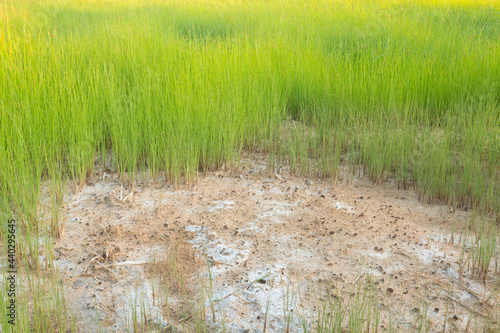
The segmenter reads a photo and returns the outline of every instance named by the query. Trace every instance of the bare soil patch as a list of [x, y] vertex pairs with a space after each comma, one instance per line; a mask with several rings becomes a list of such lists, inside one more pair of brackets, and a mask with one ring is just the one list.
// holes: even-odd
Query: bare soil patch
[[[229, 332], [262, 332], [265, 323], [267, 332], [301, 331], [301, 327], [315, 328], [320, 292], [334, 290], [348, 294], [357, 283], [371, 281], [376, 288], [382, 312], [381, 325], [412, 331], [421, 323], [432, 330], [473, 328], [476, 317], [479, 321], [492, 302], [493, 281], [480, 282], [461, 263], [462, 248], [457, 232], [470, 218], [465, 211], [451, 212], [447, 206], [428, 205], [418, 201], [416, 192], [397, 189], [394, 184], [372, 185], [366, 178], [355, 178], [347, 182], [330, 183], [292, 176], [285, 170], [278, 175], [266, 170], [266, 157], [254, 154], [243, 158], [240, 170], [211, 172], [199, 179], [195, 186], [176, 189], [163, 181], [153, 184], [138, 182], [133, 190], [119, 182], [116, 174], [101, 176], [76, 192], [69, 193], [65, 205], [67, 219], [64, 237], [54, 245], [64, 284], [68, 289], [66, 296], [77, 318], [78, 328], [83, 332], [95, 332], [101, 327], [114, 332], [133, 330], [166, 331], [171, 323], [179, 330], [190, 331], [197, 327], [196, 317], [215, 331], [224, 329]], [[199, 311], [202, 304], [208, 307], [198, 315], [179, 323], [182, 319]], [[227, 298], [210, 307], [214, 303], [230, 294]], [[264, 276], [260, 282], [250, 282]]]

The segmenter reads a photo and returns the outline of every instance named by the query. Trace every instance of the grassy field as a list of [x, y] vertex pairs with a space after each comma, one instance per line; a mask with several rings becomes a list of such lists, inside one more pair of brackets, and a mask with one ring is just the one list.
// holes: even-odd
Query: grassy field
[[[76, 187], [88, 178], [109, 168], [117, 170], [130, 184], [139, 173], [154, 180], [164, 176], [174, 184], [193, 183], [201, 171], [237, 166], [242, 151], [268, 152], [271, 165], [290, 165], [294, 173], [336, 179], [341, 165], [349, 165], [354, 172], [363, 172], [377, 183], [394, 178], [399, 186], [417, 189], [423, 201], [444, 202], [455, 208], [466, 208], [495, 221], [500, 220], [500, 1], [435, 0], [399, 1], [339, 0], [247, 1], [89, 0], [0, 0], [0, 215], [4, 245], [7, 233], [4, 222], [15, 216], [20, 227], [17, 235], [19, 260], [26, 270], [39, 270], [38, 249], [45, 245], [49, 247], [59, 228], [59, 214], [68, 180]], [[31, 309], [21, 307], [18, 314], [19, 328], [31, 326], [36, 331], [67, 325], [59, 286], [49, 278], [38, 284], [39, 276], [30, 274], [32, 287], [19, 299], [35, 300]], [[41, 191], [44, 180], [50, 180], [50, 212], [40, 210]], [[56, 296], [36, 302], [48, 291]], [[54, 313], [54, 320], [44, 317], [47, 312]]]

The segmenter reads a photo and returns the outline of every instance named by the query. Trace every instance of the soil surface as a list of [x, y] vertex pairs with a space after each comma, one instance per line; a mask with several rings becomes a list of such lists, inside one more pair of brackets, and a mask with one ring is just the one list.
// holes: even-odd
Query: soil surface
[[[372, 281], [376, 287], [382, 311], [381, 324], [411, 331], [423, 323], [431, 330], [465, 330], [488, 303], [491, 287], [475, 278], [460, 262], [462, 248], [458, 230], [471, 219], [465, 211], [452, 212], [445, 206], [419, 203], [415, 192], [397, 189], [394, 184], [374, 185], [364, 177], [332, 183], [292, 176], [285, 170], [277, 174], [266, 169], [267, 159], [264, 155], [253, 154], [244, 157], [239, 170], [211, 172], [199, 178], [195, 185], [176, 189], [163, 180], [156, 183], [138, 182], [132, 188], [121, 183], [116, 173], [101, 174], [80, 189], [69, 193], [65, 204], [66, 224], [63, 236], [54, 246], [64, 285], [69, 286], [66, 296], [81, 332], [96, 332], [101, 327], [113, 332], [132, 331], [135, 325], [147, 325], [148, 330], [169, 331], [168, 324], [182, 329], [181, 319], [196, 312], [196, 303], [208, 305], [203, 316], [214, 331], [213, 318], [214, 312], [219, 332], [222, 324], [227, 332], [262, 332], [265, 324], [267, 332], [302, 331], [303, 325], [314, 329], [318, 303], [318, 291], [331, 289], [348, 291], [361, 282]], [[160, 285], [168, 280], [168, 301]]]

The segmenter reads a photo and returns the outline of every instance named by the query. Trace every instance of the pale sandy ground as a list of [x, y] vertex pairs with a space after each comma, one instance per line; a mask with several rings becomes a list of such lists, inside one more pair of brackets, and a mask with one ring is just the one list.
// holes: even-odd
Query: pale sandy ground
[[[65, 206], [67, 215], [64, 237], [55, 243], [57, 261], [65, 285], [69, 285], [67, 299], [82, 332], [97, 332], [99, 323], [110, 332], [131, 330], [131, 308], [144, 308], [150, 327], [161, 328], [180, 319], [197, 300], [203, 282], [207, 283], [209, 266], [213, 283], [213, 299], [217, 300], [259, 277], [268, 274], [264, 281], [253, 284], [215, 305], [217, 322], [224, 318], [226, 332], [262, 332], [267, 304], [267, 332], [285, 332], [285, 313], [294, 308], [290, 331], [300, 332], [300, 319], [313, 329], [317, 290], [349, 288], [356, 282], [374, 280], [381, 298], [382, 322], [387, 326], [390, 310], [392, 325], [415, 332], [414, 326], [425, 313], [431, 331], [441, 331], [447, 316], [446, 330], [462, 331], [473, 327], [471, 311], [485, 312], [484, 301], [490, 296], [494, 282], [482, 283], [465, 270], [459, 274], [460, 245], [456, 234], [454, 245], [450, 241], [453, 224], [456, 231], [469, 220], [468, 212], [451, 212], [446, 206], [421, 204], [413, 191], [397, 189], [394, 184], [374, 185], [363, 177], [334, 183], [291, 176], [286, 170], [277, 175], [266, 170], [266, 157], [257, 154], [244, 157], [240, 170], [212, 172], [200, 178], [196, 185], [175, 189], [164, 181], [153, 184], [139, 183], [134, 186], [133, 202], [114, 200], [129, 196], [131, 189], [121, 183], [113, 172], [92, 180], [77, 192], [69, 191]], [[179, 260], [185, 272], [188, 290], [183, 293], [170, 290], [170, 321], [154, 275], [149, 272], [152, 258], [165, 258], [181, 235], [192, 249]], [[207, 310], [207, 321], [212, 321], [212, 310]]]

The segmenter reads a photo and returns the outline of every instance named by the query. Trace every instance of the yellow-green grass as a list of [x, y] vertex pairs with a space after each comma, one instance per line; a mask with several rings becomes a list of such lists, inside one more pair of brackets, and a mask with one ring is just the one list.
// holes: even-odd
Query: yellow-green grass
[[135, 0], [126, 1], [4, 0], [0, 2], [0, 206], [5, 218], [15, 216], [21, 225], [19, 237], [24, 254], [35, 259], [42, 230], [39, 205], [42, 180], [50, 179], [53, 207], [60, 208], [64, 181], [70, 179], [79, 185], [110, 157], [112, 167], [132, 178], [142, 172], [153, 178], [163, 175], [175, 183], [194, 181], [199, 171], [236, 165], [242, 150], [268, 152], [274, 163], [289, 164], [295, 172], [335, 178], [340, 162], [362, 168], [368, 176], [379, 183], [393, 176], [401, 186], [414, 186], [425, 201], [445, 201], [455, 207], [466, 207], [498, 219], [500, 214], [500, 1], [370, 1], [366, 0], [322, 1], [277, 0], [273, 1], [183, 1]]

